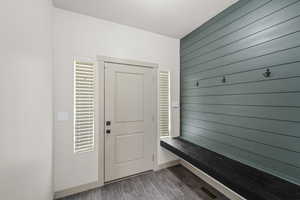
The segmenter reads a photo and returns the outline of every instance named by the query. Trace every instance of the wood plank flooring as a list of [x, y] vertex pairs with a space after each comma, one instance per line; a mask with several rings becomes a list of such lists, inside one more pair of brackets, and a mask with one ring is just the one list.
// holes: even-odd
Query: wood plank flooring
[[61, 199], [62, 200], [228, 200], [227, 198], [183, 167], [178, 165], [173, 167], [155, 172], [151, 172], [109, 184], [97, 189], [92, 190], [68, 197]]

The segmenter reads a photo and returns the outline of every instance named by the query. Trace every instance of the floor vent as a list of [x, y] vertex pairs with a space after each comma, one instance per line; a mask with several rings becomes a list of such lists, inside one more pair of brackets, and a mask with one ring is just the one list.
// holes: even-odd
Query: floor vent
[[205, 187], [201, 187], [202, 191], [206, 193], [211, 199], [215, 199], [218, 197], [215, 195], [207, 189]]

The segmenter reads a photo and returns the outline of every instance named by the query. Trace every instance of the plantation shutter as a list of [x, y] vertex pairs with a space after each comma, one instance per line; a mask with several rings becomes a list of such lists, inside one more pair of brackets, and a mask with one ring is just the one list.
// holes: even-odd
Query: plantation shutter
[[169, 130], [170, 115], [169, 117], [170, 111], [169, 112], [170, 105], [170, 86], [169, 81], [170, 83], [169, 76], [169, 72], [165, 71], [160, 71], [159, 76], [159, 119], [160, 135], [161, 137], [165, 136], [169, 136]]
[[95, 67], [93, 63], [75, 62], [75, 78], [74, 97], [75, 95], [74, 104], [74, 152], [76, 153], [94, 151], [95, 123], [95, 106], [94, 108], [95, 100]]

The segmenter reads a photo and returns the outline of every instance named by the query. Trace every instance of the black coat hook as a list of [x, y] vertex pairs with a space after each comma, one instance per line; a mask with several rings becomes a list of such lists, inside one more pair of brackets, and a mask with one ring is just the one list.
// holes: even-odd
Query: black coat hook
[[270, 69], [268, 68], [267, 67], [266, 72], [263, 73], [263, 76], [266, 78], [270, 77], [271, 73]]
[[226, 77], [224, 75], [222, 78], [222, 83], [226, 83]]
[[196, 85], [195, 83], [196, 87], [199, 87], [199, 81], [196, 81]]

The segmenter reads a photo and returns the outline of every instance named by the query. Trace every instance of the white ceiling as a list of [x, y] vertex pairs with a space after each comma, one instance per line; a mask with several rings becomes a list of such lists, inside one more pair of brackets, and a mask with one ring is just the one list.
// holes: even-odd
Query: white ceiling
[[217, 14], [232, 4], [239, 0], [53, 0], [56, 7], [107, 20], [117, 23], [134, 27], [176, 38], [181, 38], [186, 35]]

